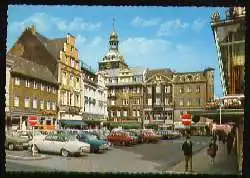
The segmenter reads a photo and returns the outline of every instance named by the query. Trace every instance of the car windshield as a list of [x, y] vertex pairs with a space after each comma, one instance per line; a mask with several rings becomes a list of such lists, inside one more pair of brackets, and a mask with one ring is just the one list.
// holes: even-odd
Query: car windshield
[[98, 140], [97, 136], [95, 135], [87, 135], [87, 138], [90, 140]]

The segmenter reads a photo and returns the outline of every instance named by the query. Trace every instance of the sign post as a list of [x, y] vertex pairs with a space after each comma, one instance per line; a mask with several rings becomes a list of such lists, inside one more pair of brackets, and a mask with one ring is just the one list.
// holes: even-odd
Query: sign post
[[30, 116], [28, 120], [29, 125], [32, 126], [32, 155], [33, 157], [35, 153], [34, 144], [34, 126], [38, 125], [37, 124], [37, 117], [35, 116]]

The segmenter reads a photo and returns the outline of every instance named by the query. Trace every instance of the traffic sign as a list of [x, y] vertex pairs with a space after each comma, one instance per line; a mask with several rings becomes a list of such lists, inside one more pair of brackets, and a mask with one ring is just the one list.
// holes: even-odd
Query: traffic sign
[[181, 120], [183, 125], [188, 126], [190, 126], [192, 121], [191, 116], [190, 114], [186, 114], [182, 115], [182, 116]]
[[29, 125], [32, 126], [36, 126], [37, 124], [37, 116], [29, 116], [28, 121]]

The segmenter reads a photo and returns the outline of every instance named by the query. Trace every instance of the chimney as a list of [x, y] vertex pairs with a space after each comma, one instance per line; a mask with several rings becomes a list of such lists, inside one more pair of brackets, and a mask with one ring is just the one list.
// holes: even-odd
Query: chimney
[[36, 33], [35, 26], [33, 23], [30, 28], [31, 31], [33, 35]]

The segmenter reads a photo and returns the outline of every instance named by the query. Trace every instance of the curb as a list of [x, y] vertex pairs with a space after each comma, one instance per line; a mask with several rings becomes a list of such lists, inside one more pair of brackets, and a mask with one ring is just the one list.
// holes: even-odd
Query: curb
[[10, 155], [6, 155], [6, 159], [17, 160], [23, 160], [27, 161], [38, 160], [43, 160], [51, 158], [50, 156], [46, 156], [44, 155], [32, 157], [33, 156], [18, 156]]

